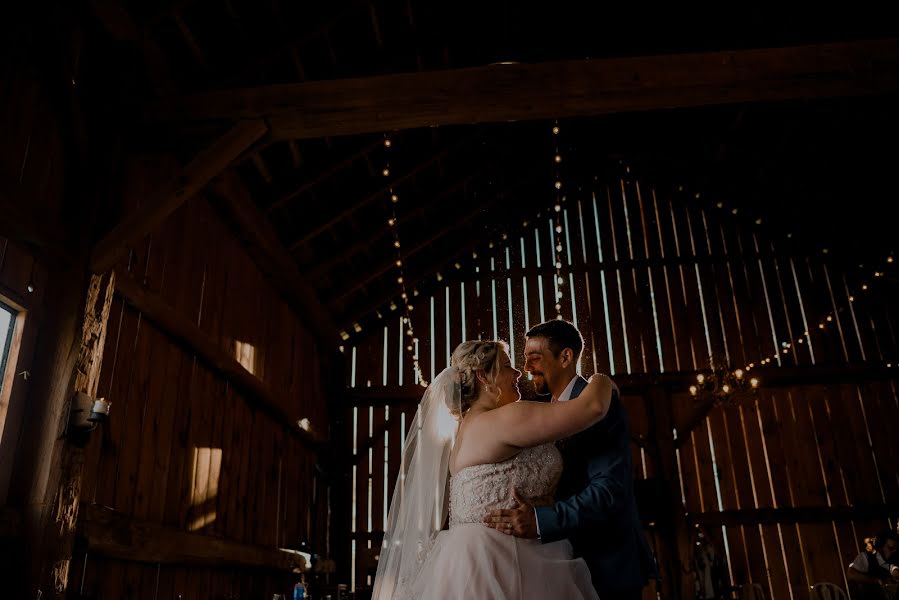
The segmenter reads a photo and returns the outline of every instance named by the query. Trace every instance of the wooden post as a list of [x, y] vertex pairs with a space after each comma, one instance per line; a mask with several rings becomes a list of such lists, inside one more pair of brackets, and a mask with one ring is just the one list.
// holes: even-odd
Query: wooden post
[[323, 465], [328, 475], [326, 484], [330, 492], [320, 490], [323, 498], [330, 496], [330, 522], [325, 524], [327, 531], [318, 537], [329, 540], [327, 547], [323, 546], [321, 551], [329, 553], [327, 557], [335, 561], [336, 567], [335, 580], [330, 583], [350, 583], [350, 517], [352, 492], [352, 441], [351, 437], [352, 425], [352, 410], [346, 385], [346, 355], [339, 353], [324, 353], [323, 358], [322, 369], [325, 379], [323, 383], [327, 392], [332, 399], [327, 405], [330, 430], [329, 439], [333, 453], [319, 453], [318, 461], [329, 460]]
[[90, 277], [82, 316], [76, 308], [83, 293], [84, 270], [73, 269], [74, 274], [60, 278], [55, 301], [57, 314], [46, 326], [50, 337], [42, 340], [43, 360], [34, 374], [38, 384], [31, 398], [32, 406], [24, 438], [29, 441], [17, 466], [26, 501], [26, 546], [30, 551], [30, 568], [24, 571], [29, 577], [27, 598], [65, 598], [79, 503], [81, 475], [83, 468], [83, 449], [72, 443], [66, 435], [70, 400], [75, 392], [84, 392], [92, 397], [96, 394], [105, 341], [107, 323], [115, 286], [113, 272]]
[[648, 447], [652, 457], [668, 487], [668, 495], [671, 500], [665, 510], [670, 511], [659, 525], [664, 547], [660, 548], [659, 565], [662, 582], [662, 597], [674, 600], [687, 600], [693, 597], [691, 582], [688, 576], [690, 544], [690, 533], [685, 516], [685, 510], [680, 501], [679, 480], [673, 434], [674, 423], [671, 395], [663, 385], [650, 386], [646, 395], [647, 414], [649, 425], [648, 440], [655, 440]]

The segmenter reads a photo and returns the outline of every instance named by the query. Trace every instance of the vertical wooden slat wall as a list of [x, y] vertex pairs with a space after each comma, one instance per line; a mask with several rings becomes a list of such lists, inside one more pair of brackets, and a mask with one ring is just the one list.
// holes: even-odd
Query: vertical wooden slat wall
[[[765, 235], [765, 229], [680, 190], [663, 191], [625, 176], [569, 197], [565, 210], [562, 315], [577, 322], [585, 337], [582, 373], [605, 372], [620, 374], [687, 372], [708, 368], [711, 352], [718, 366], [743, 367], [770, 357], [772, 366], [806, 366], [896, 359], [895, 310], [874, 280], [862, 295], [857, 275], [845, 274], [818, 256], [800, 255]], [[765, 389], [756, 397], [713, 409], [678, 445], [677, 458], [684, 509], [692, 518], [724, 511], [800, 507], [895, 506], [899, 492], [897, 428], [899, 415], [895, 382]], [[447, 352], [464, 339], [495, 337], [511, 341], [520, 365], [526, 328], [555, 315], [552, 224], [546, 213], [519, 236], [495, 240], [434, 289], [413, 299], [413, 319], [424, 378], [429, 379], [447, 366]], [[831, 581], [846, 589], [845, 568], [860, 548], [861, 539], [888, 524], [884, 522], [762, 523], [708, 527], [724, 558], [731, 585], [759, 583], [772, 599], [804, 600], [814, 582]], [[356, 587], [367, 587], [375, 565], [367, 548], [378, 546], [382, 514], [368, 523], [369, 488], [372, 505], [383, 512], [385, 467], [390, 500], [401, 452], [398, 416], [405, 414], [408, 429], [415, 406], [400, 400], [390, 404], [388, 435], [383, 434], [384, 404], [357, 403], [356, 446], [388, 459], [369, 463], [367, 454], [356, 458]], [[401, 368], [404, 386], [411, 386], [412, 361], [398, 315], [385, 317], [385, 326], [346, 349], [355, 353], [356, 387], [380, 386], [386, 364], [388, 387], [397, 385]], [[633, 436], [634, 477], [640, 480], [658, 475], [649, 453], [640, 447], [649, 428], [644, 397], [626, 397]], [[696, 408], [686, 390], [669, 396], [676, 425], [688, 424]], [[377, 416], [371, 429], [379, 439], [369, 441], [369, 413]], [[660, 538], [650, 529], [653, 544]]]
[[[112, 311], [98, 395], [112, 401], [111, 418], [87, 446], [83, 485], [83, 499], [153, 523], [260, 546], [293, 548], [306, 539], [322, 552], [327, 526], [321, 521], [323, 500], [319, 498], [319, 514], [311, 514], [315, 456], [279, 423], [244, 401], [243, 393], [118, 297]], [[287, 414], [308, 418], [314, 427], [325, 432], [328, 426], [315, 341], [261, 275], [206, 201], [197, 197], [179, 210], [116, 266], [122, 277], [132, 276], [195, 324], [266, 384]], [[99, 598], [165, 598], [265, 597], [290, 591], [295, 575], [255, 570], [176, 567], [127, 563], [90, 554], [75, 557], [71, 588]], [[312, 522], [319, 522], [313, 539]]]

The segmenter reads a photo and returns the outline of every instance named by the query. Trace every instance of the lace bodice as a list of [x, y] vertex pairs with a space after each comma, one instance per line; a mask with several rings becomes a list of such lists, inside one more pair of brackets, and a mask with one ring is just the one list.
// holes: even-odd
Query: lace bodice
[[510, 493], [513, 487], [526, 499], [543, 505], [552, 498], [562, 472], [562, 458], [553, 443], [525, 449], [515, 456], [503, 462], [478, 465], [462, 468], [450, 481], [449, 527], [461, 524], [480, 522], [489, 511], [511, 508], [516, 504]]

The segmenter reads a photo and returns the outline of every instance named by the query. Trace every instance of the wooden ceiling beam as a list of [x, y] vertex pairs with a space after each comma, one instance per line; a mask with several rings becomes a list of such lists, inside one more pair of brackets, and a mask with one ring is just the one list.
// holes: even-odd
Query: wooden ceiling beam
[[376, 140], [364, 146], [360, 149], [349, 156], [333, 161], [330, 165], [326, 166], [312, 178], [302, 182], [293, 189], [281, 195], [270, 205], [265, 210], [266, 215], [283, 206], [289, 202], [345, 169], [361, 158], [365, 157], [379, 147], [383, 145], [383, 140]]
[[[476, 236], [470, 236], [468, 242], [460, 245], [455, 251], [448, 255], [441, 256], [438, 260], [432, 262], [416, 270], [416, 274], [410, 277], [408, 271], [406, 284], [407, 290], [416, 287], [424, 278], [437, 272], [446, 265], [453, 263], [461, 256], [471, 251], [484, 240]], [[362, 307], [353, 310], [352, 314], [343, 313], [337, 321], [341, 323], [353, 323], [359, 316], [369, 314], [398, 296], [395, 290], [380, 296]]]
[[96, 244], [91, 257], [91, 268], [93, 273], [101, 273], [112, 268], [121, 254], [131, 245], [158, 227], [169, 216], [204, 187], [215, 177], [224, 171], [241, 153], [265, 135], [268, 130], [264, 122], [258, 120], [239, 123], [191, 161], [179, 174], [161, 188], [157, 194], [146, 199], [138, 209], [129, 214], [102, 239]]
[[[471, 251], [484, 242], [483, 238], [479, 236], [470, 236], [467, 243], [462, 244], [451, 254], [442, 256], [419, 269], [412, 275], [407, 270], [406, 275], [406, 288], [411, 289], [417, 286], [424, 278], [434, 274], [447, 265], [454, 263], [461, 256]], [[389, 302], [398, 295], [394, 292], [383, 294], [374, 301], [361, 308], [353, 310], [352, 315], [345, 310], [338, 320], [340, 324], [351, 323], [363, 315], [368, 314]], [[491, 199], [484, 207], [485, 211], [492, 207], [501, 199], [506, 200], [511, 193], [520, 188], [526, 188], [533, 182], [533, 176], [504, 189], [500, 193], [493, 195]], [[439, 236], [434, 236], [430, 243], [434, 242]], [[402, 259], [406, 260], [407, 256], [405, 254]]]
[[200, 93], [157, 104], [149, 110], [151, 118], [162, 121], [202, 119], [267, 118], [275, 139], [292, 139], [366, 133], [433, 126], [553, 118], [752, 102], [761, 102], [888, 93], [899, 91], [899, 38], [749, 50], [523, 64], [511, 64], [361, 78], [329, 80]]
[[180, 12], [178, 12], [171, 16], [185, 43], [188, 47], [196, 63], [202, 68], [207, 68], [207, 61], [203, 52], [186, 22], [184, 20]]
[[[345, 262], [357, 253], [364, 249], [369, 248], [378, 241], [389, 234], [391, 230], [386, 227], [375, 227], [370, 234], [347, 248], [342, 249], [323, 262], [318, 265], [311, 271], [311, 275], [317, 278], [329, 272], [341, 261]], [[475, 173], [469, 174], [442, 191], [427, 202], [416, 207], [413, 211], [398, 216], [399, 223], [403, 223], [418, 218], [423, 215], [426, 210], [437, 202], [451, 196], [467, 185], [473, 180], [484, 173], [486, 169], [480, 169]]]
[[386, 194], [392, 189], [396, 190], [399, 186], [412, 179], [427, 169], [476, 137], [476, 135], [471, 135], [463, 138], [451, 145], [443, 148], [401, 176], [397, 178], [360, 201], [354, 203], [330, 219], [320, 224], [314, 229], [290, 244], [289, 251], [294, 251], [315, 238], [349, 216], [356, 211], [366, 206]]
[[[410, 257], [414, 256], [450, 232], [467, 224], [481, 214], [489, 210], [496, 202], [495, 198], [486, 204], [476, 206], [459, 220], [451, 222], [429, 237], [423, 240], [408, 250], [400, 248], [403, 261], [407, 262]], [[367, 274], [364, 279], [354, 281], [352, 287], [341, 292], [336, 298], [336, 302], [341, 302], [364, 288], [373, 281], [381, 277], [395, 266], [396, 260], [392, 258], [390, 261], [383, 263]]]

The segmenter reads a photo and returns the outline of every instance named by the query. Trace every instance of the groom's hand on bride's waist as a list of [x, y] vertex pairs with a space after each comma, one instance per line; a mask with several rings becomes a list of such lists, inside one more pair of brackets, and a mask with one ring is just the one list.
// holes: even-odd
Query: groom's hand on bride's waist
[[503, 509], [491, 512], [484, 517], [484, 524], [506, 534], [513, 535], [517, 537], [533, 539], [537, 538], [537, 530], [536, 517], [533, 505], [523, 498], [513, 488], [512, 495], [518, 505], [510, 509]]

